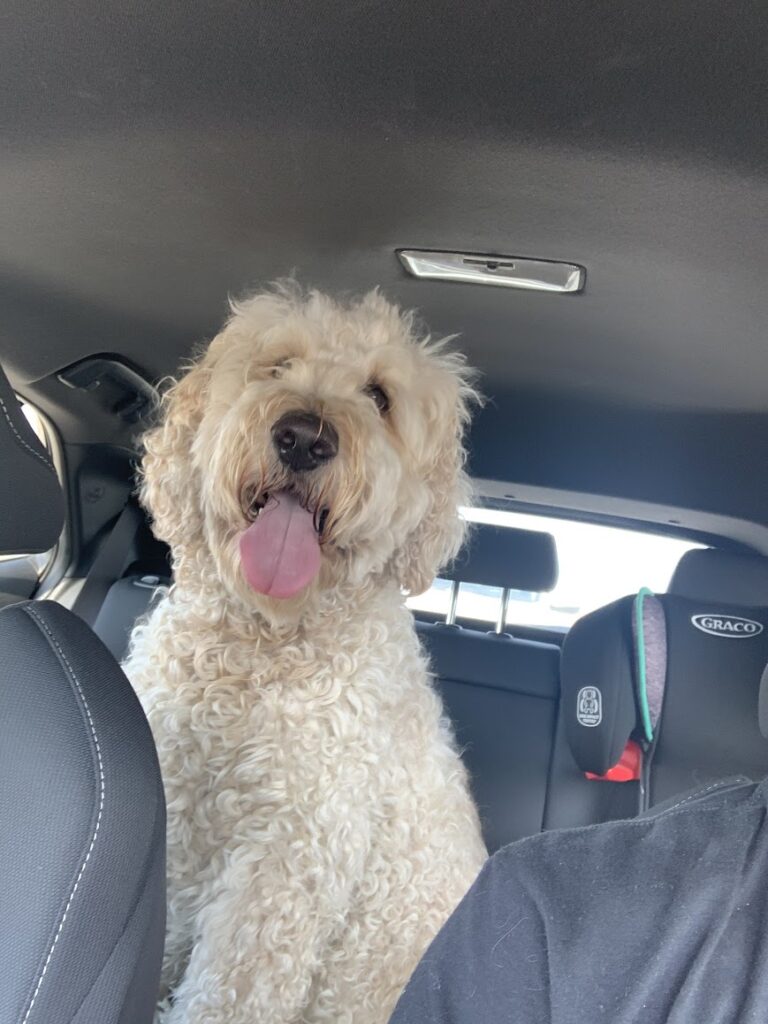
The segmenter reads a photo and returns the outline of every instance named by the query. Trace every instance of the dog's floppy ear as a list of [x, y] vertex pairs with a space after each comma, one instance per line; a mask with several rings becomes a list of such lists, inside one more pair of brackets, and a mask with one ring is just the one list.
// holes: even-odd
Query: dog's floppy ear
[[231, 314], [223, 328], [200, 357], [193, 362], [187, 371], [163, 396], [159, 425], [144, 436], [144, 453], [141, 466], [141, 502], [150, 513], [155, 535], [171, 547], [175, 556], [200, 541], [204, 517], [201, 499], [201, 485], [196, 468], [195, 441], [206, 410], [212, 373], [225, 354], [254, 353], [263, 332], [291, 312], [300, 300], [300, 291], [293, 281], [275, 283], [273, 288], [241, 302], [230, 301]]
[[395, 557], [394, 565], [399, 585], [411, 595], [422, 593], [429, 588], [442, 567], [450, 563], [460, 550], [465, 536], [466, 524], [459, 514], [459, 507], [471, 503], [471, 484], [464, 470], [465, 461], [464, 434], [470, 418], [470, 406], [482, 400], [470, 383], [471, 374], [458, 354], [436, 354], [427, 350], [430, 366], [424, 377], [424, 401], [428, 409], [424, 439], [424, 461], [422, 465], [422, 478], [427, 485], [428, 501], [426, 512]]
[[143, 440], [144, 452], [141, 465], [141, 502], [150, 514], [155, 535], [169, 545], [175, 553], [197, 537], [202, 527], [202, 513], [199, 487], [193, 465], [193, 444], [203, 416], [212, 369], [217, 359], [220, 337], [214, 340], [206, 352], [165, 393], [162, 400], [159, 424], [145, 435]]

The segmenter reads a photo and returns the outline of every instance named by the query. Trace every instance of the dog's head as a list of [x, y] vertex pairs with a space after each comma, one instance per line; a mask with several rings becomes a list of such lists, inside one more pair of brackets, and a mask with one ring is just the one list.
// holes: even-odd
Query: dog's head
[[235, 305], [230, 319], [205, 352], [165, 396], [162, 423], [145, 437], [142, 499], [153, 517], [156, 534], [172, 546], [178, 577], [213, 566], [228, 590], [272, 617], [296, 613], [324, 589], [359, 583], [372, 574], [389, 575], [412, 594], [427, 588], [440, 566], [456, 554], [464, 534], [457, 507], [468, 499], [462, 438], [473, 393], [460, 355], [447, 352], [444, 344], [415, 336], [413, 321], [375, 292], [347, 307], [319, 293], [304, 294], [288, 285]]

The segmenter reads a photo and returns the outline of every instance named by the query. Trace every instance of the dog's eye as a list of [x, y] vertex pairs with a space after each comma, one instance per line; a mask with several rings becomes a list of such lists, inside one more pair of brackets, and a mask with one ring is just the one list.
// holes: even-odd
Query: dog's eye
[[290, 367], [291, 361], [290, 357], [275, 362], [270, 371], [272, 377], [277, 378], [281, 377], [286, 369]]
[[367, 385], [365, 392], [375, 403], [380, 412], [384, 414], [390, 410], [390, 402], [389, 397], [384, 389], [379, 385], [374, 382]]

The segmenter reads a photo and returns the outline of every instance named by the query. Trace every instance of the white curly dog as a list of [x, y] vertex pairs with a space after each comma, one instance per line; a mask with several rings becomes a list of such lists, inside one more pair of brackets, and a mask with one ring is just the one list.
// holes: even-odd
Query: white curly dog
[[135, 632], [126, 669], [141, 698], [156, 738], [167, 793], [169, 916], [160, 1020], [167, 1024], [385, 1023], [422, 952], [473, 881], [486, 855], [462, 764], [402, 594], [422, 592], [461, 545], [463, 529], [457, 508], [467, 497], [462, 438], [473, 394], [461, 357], [415, 333], [414, 322], [375, 292], [352, 305], [282, 285], [239, 304], [216, 339], [167, 395], [161, 424], [146, 436], [142, 495], [158, 536], [172, 548], [175, 583]]

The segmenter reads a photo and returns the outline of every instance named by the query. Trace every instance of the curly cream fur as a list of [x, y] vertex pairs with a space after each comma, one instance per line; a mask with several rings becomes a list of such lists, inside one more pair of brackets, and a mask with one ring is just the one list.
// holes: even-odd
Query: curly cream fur
[[[236, 306], [223, 331], [167, 395], [162, 422], [146, 439], [142, 493], [158, 535], [172, 547], [176, 583], [135, 632], [126, 668], [146, 708], [158, 747], [167, 793], [169, 906], [162, 1024], [384, 1024], [421, 953], [473, 880], [485, 856], [465, 774], [402, 595], [425, 588], [462, 542], [457, 506], [468, 497], [461, 440], [472, 395], [460, 358], [437, 343], [416, 337], [413, 322], [376, 293], [347, 306], [285, 285]], [[280, 601], [253, 593], [241, 574], [237, 544], [251, 494], [288, 483], [270, 441], [270, 427], [283, 412], [300, 407], [330, 418], [339, 435], [339, 456], [301, 482], [306, 501], [329, 508], [319, 577], [298, 598]], [[382, 417], [365, 389], [373, 379], [388, 391], [392, 409]]]

